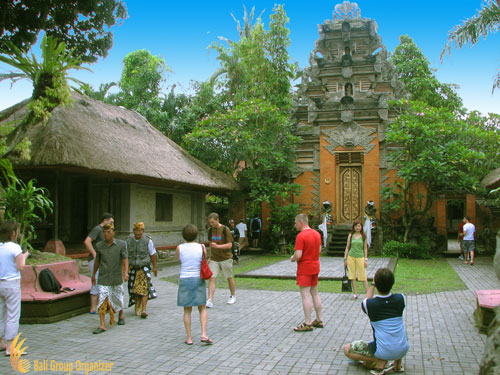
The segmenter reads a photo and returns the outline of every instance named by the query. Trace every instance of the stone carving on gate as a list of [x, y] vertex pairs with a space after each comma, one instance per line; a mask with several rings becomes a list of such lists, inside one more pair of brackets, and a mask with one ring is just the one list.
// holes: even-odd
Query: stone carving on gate
[[347, 148], [353, 148], [359, 145], [364, 148], [364, 154], [366, 154], [372, 150], [375, 146], [375, 145], [371, 143], [376, 137], [376, 129], [369, 127], [362, 127], [354, 121], [347, 124], [333, 128], [328, 128], [322, 129], [322, 133], [326, 136], [326, 141], [330, 144], [324, 147], [333, 155], [336, 148], [340, 146]]
[[333, 18], [336, 19], [343, 19], [347, 18], [356, 19], [361, 19], [361, 13], [357, 3], [352, 3], [348, 1], [345, 1], [341, 4], [337, 4], [334, 9]]

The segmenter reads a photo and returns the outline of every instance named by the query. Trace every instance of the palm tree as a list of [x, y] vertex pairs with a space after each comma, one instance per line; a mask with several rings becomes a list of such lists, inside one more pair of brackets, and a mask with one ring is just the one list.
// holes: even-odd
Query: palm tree
[[[456, 48], [461, 48], [469, 43], [473, 46], [478, 41], [480, 37], [486, 38], [489, 33], [494, 33], [498, 31], [500, 27], [500, 0], [485, 0], [485, 1], [481, 9], [476, 15], [451, 29], [449, 32], [447, 42], [441, 53], [441, 61], [445, 53], [451, 53], [450, 43], [454, 43]], [[493, 92], [496, 88], [500, 88], [500, 71], [494, 79], [493, 88]]]
[[[225, 49], [221, 44], [215, 44], [210, 47], [216, 49], [219, 54], [218, 59], [221, 63], [221, 67], [216, 70], [211, 76], [208, 82], [213, 86], [219, 77], [225, 75], [228, 82], [228, 92], [229, 100], [233, 101], [235, 93], [241, 82], [241, 72], [239, 66], [239, 57], [238, 44], [224, 37], [220, 36], [219, 39], [229, 44], [230, 48], [229, 50]], [[261, 22], [261, 17], [265, 10], [262, 11], [254, 23], [254, 15], [255, 7], [253, 7], [249, 15], [246, 8], [243, 4], [244, 11], [243, 22], [243, 28], [240, 22], [231, 12], [232, 17], [236, 23], [236, 27], [240, 37], [240, 41], [244, 39], [251, 40], [252, 36], [252, 32], [256, 25]]]

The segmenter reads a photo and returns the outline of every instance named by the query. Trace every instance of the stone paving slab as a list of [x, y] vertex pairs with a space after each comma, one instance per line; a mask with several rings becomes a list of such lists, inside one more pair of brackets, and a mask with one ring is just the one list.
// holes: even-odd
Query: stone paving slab
[[[296, 273], [297, 265], [289, 260], [285, 260], [254, 270], [237, 274], [236, 277], [274, 278], [287, 279], [296, 279]], [[342, 257], [320, 257], [321, 269], [319, 276], [319, 280], [341, 280], [344, 275], [344, 262]], [[396, 263], [395, 259], [387, 258], [372, 258], [374, 257], [368, 259], [367, 273], [368, 280], [372, 280], [375, 273], [379, 268], [388, 267], [393, 271]]]
[[[233, 305], [226, 305], [228, 289], [217, 289], [214, 300], [215, 307], [208, 311], [208, 333], [214, 341], [213, 346], [204, 346], [199, 341], [200, 332], [198, 314], [193, 310], [193, 331], [194, 345], [186, 346], [183, 342], [185, 338], [182, 308], [176, 306], [177, 284], [153, 278], [159, 297], [148, 304], [149, 319], [144, 320], [134, 316], [133, 309], [125, 310], [126, 326], [114, 326], [102, 334], [93, 336], [92, 331], [98, 324], [98, 316], [88, 314], [47, 325], [21, 325], [20, 330], [30, 353], [27, 357], [32, 366], [29, 374], [63, 374], [50, 369], [50, 363], [98, 361], [115, 363], [110, 372], [88, 372], [92, 375], [101, 374], [123, 375], [134, 374], [162, 375], [167, 374], [298, 374], [364, 375], [369, 373], [359, 366], [350, 365], [342, 350], [344, 345], [356, 339], [371, 339], [372, 331], [367, 317], [361, 312], [360, 301], [351, 301], [348, 295], [337, 293], [322, 293], [325, 328], [303, 333], [293, 332], [292, 328], [304, 319], [299, 293], [252, 290], [237, 290], [237, 302]], [[475, 297], [472, 288], [459, 291], [407, 296], [407, 307], [404, 317], [411, 349], [403, 362], [408, 374], [438, 375], [447, 374], [477, 374], [487, 336], [479, 334], [474, 326], [473, 315], [475, 304]], [[477, 259], [477, 266], [463, 266], [453, 259], [448, 260], [468, 285], [484, 289], [491, 288], [493, 267], [490, 259]], [[7, 357], [0, 359], [0, 374], [15, 374]], [[35, 362], [41, 363], [48, 360], [49, 371], [33, 371]], [[178, 273], [178, 267], [161, 271], [160, 277]], [[86, 372], [73, 370], [70, 374], [83, 374]]]

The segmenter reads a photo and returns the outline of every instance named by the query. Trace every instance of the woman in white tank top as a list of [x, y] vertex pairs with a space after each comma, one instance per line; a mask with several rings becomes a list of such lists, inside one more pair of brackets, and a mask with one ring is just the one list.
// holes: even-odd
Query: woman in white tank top
[[181, 261], [181, 269], [177, 300], [177, 305], [184, 307], [184, 321], [187, 337], [185, 344], [189, 345], [193, 344], [191, 333], [191, 315], [193, 306], [197, 306], [200, 314], [201, 331], [201, 342], [207, 344], [212, 344], [212, 340], [207, 335], [206, 331], [208, 318], [206, 307], [206, 289], [205, 280], [200, 278], [200, 272], [202, 257], [206, 252], [204, 245], [200, 244], [195, 241], [198, 234], [198, 230], [196, 226], [192, 224], [188, 224], [183, 228], [182, 235], [186, 242], [180, 245], [176, 249], [176, 257]]

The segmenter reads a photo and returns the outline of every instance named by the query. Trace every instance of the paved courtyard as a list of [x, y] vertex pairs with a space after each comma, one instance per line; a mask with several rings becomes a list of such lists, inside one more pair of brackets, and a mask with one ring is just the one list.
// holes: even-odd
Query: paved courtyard
[[[228, 290], [218, 289], [215, 295], [215, 307], [209, 310], [209, 335], [215, 341], [213, 346], [204, 346], [199, 341], [200, 331], [197, 313], [193, 312], [193, 336], [198, 339], [193, 346], [184, 345], [185, 333], [182, 320], [182, 308], [176, 306], [177, 285], [155, 278], [154, 283], [160, 297], [150, 302], [148, 309], [150, 316], [145, 320], [135, 317], [131, 308], [125, 311], [126, 326], [113, 326], [104, 334], [93, 335], [92, 330], [98, 326], [98, 316], [87, 314], [49, 325], [21, 325], [21, 330], [28, 346], [31, 374], [63, 374], [50, 369], [51, 363], [106, 362], [114, 362], [109, 374], [146, 374], [150, 375], [179, 374], [368, 374], [362, 367], [349, 364], [342, 351], [343, 345], [359, 338], [371, 339], [372, 331], [367, 318], [361, 311], [359, 301], [351, 301], [347, 294], [322, 293], [325, 328], [303, 333], [296, 333], [291, 329], [304, 319], [298, 292], [280, 292], [249, 290], [237, 290], [237, 303], [227, 306]], [[487, 336], [480, 335], [474, 326], [475, 289], [500, 289], [500, 284], [494, 273], [491, 258], [478, 258], [474, 267], [464, 265], [456, 258], [447, 260], [466, 283], [468, 289], [460, 291], [408, 296], [405, 317], [406, 326], [411, 348], [404, 362], [407, 374], [477, 374]], [[14, 374], [8, 358], [0, 359], [0, 374]], [[159, 277], [179, 274], [179, 265], [162, 269]], [[39, 369], [44, 360], [48, 360], [48, 371], [33, 371], [36, 360]], [[88, 374], [106, 374], [106, 372], [93, 371]], [[85, 374], [74, 369], [71, 374]]]
[[[272, 277], [286, 279], [295, 279], [297, 266], [288, 260], [277, 263], [254, 270], [243, 273], [240, 274], [243, 276], [247, 276], [267, 278]], [[341, 280], [344, 274], [344, 262], [342, 257], [321, 257], [321, 269], [319, 279], [328, 280]], [[379, 268], [388, 267], [393, 270], [395, 262], [391, 262], [391, 258], [370, 258], [368, 262], [367, 273], [368, 279], [373, 279], [374, 274]]]

